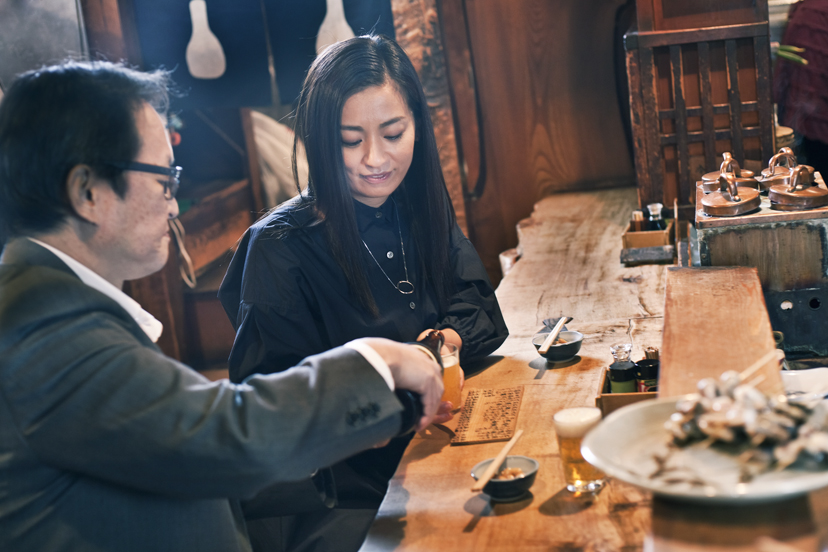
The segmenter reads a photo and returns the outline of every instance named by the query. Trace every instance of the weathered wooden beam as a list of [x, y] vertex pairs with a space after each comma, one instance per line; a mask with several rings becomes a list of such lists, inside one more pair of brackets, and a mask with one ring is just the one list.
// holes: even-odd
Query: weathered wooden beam
[[435, 0], [412, 1], [408, 0], [391, 0], [397, 41], [407, 53], [418, 72], [428, 103], [447, 187], [461, 228], [468, 235], [465, 204], [451, 102], [446, 66]]

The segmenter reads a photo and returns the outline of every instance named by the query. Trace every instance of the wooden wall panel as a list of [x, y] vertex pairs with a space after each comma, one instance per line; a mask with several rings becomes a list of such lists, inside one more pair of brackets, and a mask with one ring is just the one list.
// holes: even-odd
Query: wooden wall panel
[[613, 60], [613, 33], [616, 12], [624, 1], [542, 0], [465, 0], [478, 97], [481, 104], [486, 175], [483, 197], [466, 205], [471, 237], [494, 281], [500, 280], [499, 252], [517, 246], [516, 223], [531, 214], [533, 206], [540, 198], [556, 192], [635, 184], [634, 171], [625, 139], [616, 88]]

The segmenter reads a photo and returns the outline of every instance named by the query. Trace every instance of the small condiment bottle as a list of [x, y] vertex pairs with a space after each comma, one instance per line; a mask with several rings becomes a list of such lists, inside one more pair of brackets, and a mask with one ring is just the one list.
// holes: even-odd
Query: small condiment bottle
[[667, 222], [662, 217], [662, 211], [663, 205], [660, 203], [652, 203], [647, 206], [649, 213], [648, 230], [652, 231], [663, 230], [667, 229]]
[[660, 362], [656, 359], [642, 359], [636, 363], [636, 376], [635, 374], [636, 390], [639, 392], [657, 392], [659, 367]]
[[610, 387], [611, 393], [631, 393], [636, 391], [636, 384], [635, 380], [636, 370], [636, 364], [630, 360], [630, 356], [632, 345], [627, 343], [612, 345], [611, 352], [614, 358], [614, 362], [609, 366], [608, 375], [610, 382]]
[[646, 226], [649, 222], [644, 220], [643, 211], [639, 210], [634, 210], [632, 213], [632, 218], [630, 222], [630, 230], [634, 232], [639, 232], [647, 230]]

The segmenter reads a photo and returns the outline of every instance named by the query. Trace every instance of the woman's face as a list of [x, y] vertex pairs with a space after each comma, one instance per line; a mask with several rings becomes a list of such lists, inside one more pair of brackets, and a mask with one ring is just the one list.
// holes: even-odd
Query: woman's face
[[394, 84], [387, 83], [381, 86], [373, 86], [355, 94], [348, 99], [343, 107], [341, 123], [341, 134], [343, 158], [351, 194], [356, 200], [373, 207], [380, 207], [402, 182], [412, 162], [416, 132], [413, 115]]

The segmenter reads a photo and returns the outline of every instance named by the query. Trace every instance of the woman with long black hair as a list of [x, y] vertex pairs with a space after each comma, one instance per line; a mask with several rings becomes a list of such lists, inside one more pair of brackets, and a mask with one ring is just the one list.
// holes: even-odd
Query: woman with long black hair
[[[306, 357], [359, 337], [378, 336], [405, 342], [413, 341], [430, 329], [440, 329], [447, 342], [459, 346], [461, 366], [492, 353], [508, 335], [493, 289], [476, 251], [458, 227], [442, 173], [438, 151], [424, 93], [413, 65], [398, 44], [383, 36], [365, 36], [337, 43], [322, 53], [311, 66], [298, 101], [293, 167], [296, 176], [296, 144], [303, 142], [310, 173], [306, 191], [270, 212], [247, 231], [233, 259], [218, 294], [237, 332], [230, 360], [231, 380], [240, 381], [251, 374], [277, 372]], [[353, 539], [342, 537], [340, 523], [333, 541], [315, 535], [314, 549], [346, 550], [359, 547], [408, 441], [398, 438], [384, 448], [368, 451], [334, 467], [339, 508], [363, 511], [363, 522], [357, 522], [350, 511], [348, 521]], [[444, 405], [447, 419], [453, 405]]]

